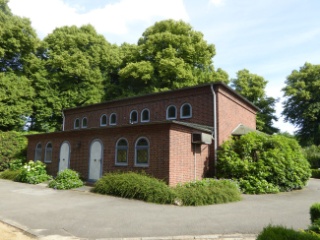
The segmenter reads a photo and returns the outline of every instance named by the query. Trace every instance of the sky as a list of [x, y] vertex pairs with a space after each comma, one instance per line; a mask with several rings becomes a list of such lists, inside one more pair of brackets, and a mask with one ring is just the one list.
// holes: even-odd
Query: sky
[[29, 18], [40, 39], [45, 37], [58, 27], [75, 25], [79, 27], [86, 24], [92, 24], [98, 33], [104, 35], [108, 42], [119, 45], [125, 42], [130, 43], [137, 43], [139, 39], [147, 28], [153, 26], [155, 22], [168, 19], [182, 20], [190, 24], [194, 30], [202, 32], [206, 41], [210, 44], [215, 44], [216, 54], [213, 59], [214, 68], [221, 68], [226, 71], [231, 79], [236, 78], [236, 74], [239, 70], [246, 69], [252, 73], [264, 77], [268, 82], [266, 89], [267, 96], [279, 99], [276, 109], [279, 120], [273, 124], [283, 132], [293, 133], [295, 129], [293, 125], [284, 122], [281, 115], [284, 98], [282, 89], [285, 85], [286, 78], [294, 70], [298, 70], [307, 62], [314, 64], [320, 64], [320, 0], [314, 0], [179, 0], [30, 0], [9, 0], [9, 6], [13, 14]]

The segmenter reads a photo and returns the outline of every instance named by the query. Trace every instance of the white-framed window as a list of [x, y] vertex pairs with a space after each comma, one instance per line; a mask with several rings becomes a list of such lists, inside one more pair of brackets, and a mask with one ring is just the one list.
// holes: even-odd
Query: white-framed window
[[49, 142], [46, 144], [45, 151], [45, 155], [44, 162], [49, 163], [53, 162], [52, 161], [52, 155], [53, 149], [52, 144], [53, 143]]
[[128, 143], [126, 139], [125, 138], [121, 138], [117, 141], [116, 146], [115, 163], [115, 165], [123, 166], [127, 166], [128, 164]]
[[39, 143], [36, 145], [35, 152], [34, 161], [38, 161], [37, 160], [41, 161], [42, 159], [41, 160], [42, 156], [42, 145], [43, 144]]
[[74, 129], [79, 129], [80, 127], [80, 119], [78, 118], [76, 118], [74, 122]]
[[150, 113], [149, 109], [144, 109], [143, 111], [142, 109], [141, 116], [141, 122], [149, 122], [150, 120]]
[[100, 117], [100, 126], [106, 126], [108, 121], [107, 116], [108, 115], [104, 114]]
[[130, 122], [131, 124], [139, 122], [138, 121], [138, 112], [136, 110], [132, 110], [130, 113]]
[[192, 107], [189, 103], [185, 103], [181, 106], [180, 111], [180, 118], [191, 118], [192, 116]]
[[87, 118], [85, 116], [82, 120], [82, 126], [81, 124], [82, 128], [87, 128], [88, 122]]
[[136, 141], [135, 148], [135, 166], [144, 167], [148, 167], [149, 165], [149, 142], [147, 138], [143, 137], [141, 137]]
[[117, 123], [117, 117], [116, 113], [112, 113], [109, 118], [109, 125], [116, 125]]
[[172, 119], [176, 119], [177, 117], [177, 111], [175, 106], [173, 105], [171, 105], [167, 107], [166, 114], [166, 119], [170, 120]]

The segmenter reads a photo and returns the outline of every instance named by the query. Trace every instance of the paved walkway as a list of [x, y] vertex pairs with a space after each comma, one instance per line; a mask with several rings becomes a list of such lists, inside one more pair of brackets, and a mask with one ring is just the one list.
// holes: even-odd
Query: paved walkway
[[76, 190], [59, 191], [47, 188], [43, 185], [32, 185], [3, 180], [0, 180], [0, 220], [22, 229], [45, 240], [62, 239], [108, 239], [112, 238], [119, 239], [190, 239], [253, 239], [267, 224], [281, 225], [298, 229], [306, 229], [310, 223], [309, 209], [312, 204], [320, 201], [320, 180], [311, 178], [306, 189], [292, 192], [267, 195], [244, 195], [242, 201], [233, 203], [196, 207], [182, 207], [167, 205], [152, 204], [139, 201], [118, 198], [90, 193], [87, 187]]

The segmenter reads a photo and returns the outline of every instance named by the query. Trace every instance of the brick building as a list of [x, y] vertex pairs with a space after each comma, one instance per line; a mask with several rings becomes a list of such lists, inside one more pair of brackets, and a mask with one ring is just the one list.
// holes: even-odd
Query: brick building
[[48, 174], [55, 175], [66, 167], [80, 172], [81, 176], [89, 181], [97, 181], [105, 172], [120, 171], [143, 171], [165, 181], [170, 185], [210, 176], [213, 176], [216, 159], [216, 151], [220, 144], [229, 138], [232, 134], [241, 132], [241, 127], [256, 129], [256, 114], [258, 110], [255, 106], [226, 85], [222, 83], [214, 83], [176, 90], [117, 100], [81, 107], [64, 110], [63, 130], [59, 132], [33, 135], [29, 135], [27, 159], [40, 160], [47, 164]]

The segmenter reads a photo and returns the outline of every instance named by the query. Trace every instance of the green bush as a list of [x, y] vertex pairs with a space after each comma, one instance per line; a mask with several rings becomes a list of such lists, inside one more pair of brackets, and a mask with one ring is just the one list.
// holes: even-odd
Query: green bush
[[281, 226], [268, 226], [263, 229], [263, 231], [257, 236], [257, 240], [319, 240], [320, 238], [320, 237], [313, 234], [312, 233], [295, 231], [296, 230], [286, 228]]
[[0, 131], [0, 171], [3, 171], [9, 168], [9, 164], [11, 160], [18, 159], [16, 158], [21, 159], [25, 158], [26, 154], [27, 144], [27, 139], [25, 136], [26, 132], [20, 132], [12, 131], [4, 132]]
[[9, 163], [9, 169], [12, 170], [17, 170], [23, 167], [24, 163], [24, 161], [20, 159], [14, 159], [16, 160], [11, 160]]
[[22, 169], [13, 170], [9, 169], [6, 170], [0, 173], [0, 178], [3, 179], [12, 180], [12, 181], [16, 179], [19, 175], [20, 174], [21, 174]]
[[303, 151], [304, 155], [310, 164], [311, 166], [311, 168], [315, 169], [320, 168], [320, 146], [311, 145], [311, 146], [303, 148]]
[[272, 183], [268, 183], [265, 179], [260, 179], [254, 176], [249, 176], [245, 179], [240, 178], [238, 181], [238, 183], [240, 187], [243, 191], [243, 193], [250, 194], [258, 194], [273, 193], [277, 193], [280, 191], [278, 186], [274, 186]]
[[320, 203], [314, 203], [310, 208], [310, 213], [311, 223], [313, 223], [317, 220], [320, 219]]
[[105, 175], [96, 182], [92, 190], [94, 192], [102, 194], [106, 194], [125, 198], [142, 200], [149, 202], [167, 204], [173, 203], [176, 196], [172, 189], [165, 184], [164, 182], [152, 177], [148, 176], [145, 174], [140, 174], [132, 172], [126, 173], [109, 173]]
[[[259, 185], [260, 189], [258, 192], [272, 192], [277, 192], [277, 188], [281, 191], [289, 191], [295, 189], [299, 189], [306, 185], [307, 181], [311, 175], [310, 165], [303, 155], [302, 150], [298, 143], [295, 139], [290, 138], [280, 135], [268, 135], [255, 132], [251, 132], [236, 140], [232, 139], [223, 143], [218, 153], [217, 176], [220, 178], [224, 178], [240, 180], [240, 186], [243, 192], [248, 192], [252, 191], [252, 187]], [[244, 188], [248, 185], [248, 189]]]
[[50, 182], [48, 186], [51, 188], [62, 190], [63, 189], [68, 189], [77, 188], [83, 186], [84, 184], [81, 180], [79, 175], [80, 174], [75, 171], [70, 169], [66, 169], [60, 172], [59, 172], [56, 178]]
[[317, 234], [319, 235], [319, 239], [320, 237], [320, 219], [316, 219], [312, 224], [313, 225], [309, 226], [308, 231], [312, 233]]
[[312, 173], [311, 177], [314, 178], [320, 179], [320, 169], [311, 169]]
[[46, 169], [46, 165], [43, 163], [39, 161], [33, 162], [35, 161], [30, 160], [28, 163], [24, 164], [24, 166], [20, 169], [22, 169], [20, 174], [17, 176], [15, 180], [21, 182], [23, 182], [33, 184], [37, 184], [51, 179], [51, 176], [47, 175]]
[[201, 180], [195, 181], [181, 185], [179, 185], [174, 189], [177, 195], [177, 199], [181, 200], [181, 205], [194, 206], [223, 203], [232, 202], [241, 200], [241, 193], [238, 186], [235, 182], [228, 180], [205, 179]]

